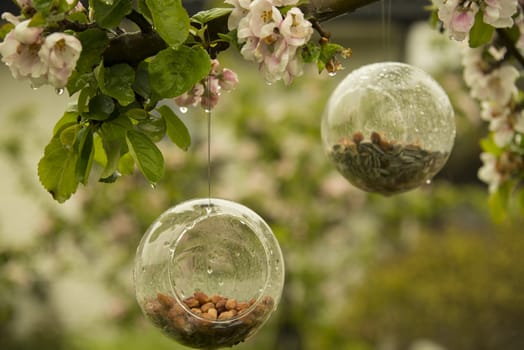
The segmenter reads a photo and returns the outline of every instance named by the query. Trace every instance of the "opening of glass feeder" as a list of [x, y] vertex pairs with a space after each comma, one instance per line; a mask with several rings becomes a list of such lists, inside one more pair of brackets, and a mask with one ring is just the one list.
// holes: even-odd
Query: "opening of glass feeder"
[[261, 217], [245, 206], [226, 200], [205, 198], [187, 201], [169, 209], [153, 222], [142, 239], [137, 251], [134, 274], [137, 300], [147, 318], [166, 334], [182, 344], [193, 348], [210, 349], [233, 346], [253, 335], [268, 319], [279, 302], [284, 282], [284, 266], [282, 254], [277, 241], [271, 230]]
[[453, 146], [455, 135], [454, 111], [447, 95], [439, 84], [429, 75], [419, 68], [407, 64], [394, 62], [368, 64], [352, 72], [339, 84], [331, 95], [323, 115], [321, 129], [324, 148], [339, 172], [355, 186], [366, 191], [390, 195], [410, 190], [430, 181], [433, 176], [445, 165]]

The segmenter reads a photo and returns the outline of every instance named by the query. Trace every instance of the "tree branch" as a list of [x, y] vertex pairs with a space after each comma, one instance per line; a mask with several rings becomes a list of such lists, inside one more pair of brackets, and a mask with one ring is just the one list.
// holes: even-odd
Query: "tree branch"
[[344, 14], [353, 12], [357, 9], [379, 0], [310, 0], [307, 4], [302, 5], [301, 8], [306, 15], [306, 16], [315, 18], [320, 22], [326, 21], [333, 18]]
[[[142, 32], [136, 33], [127, 33], [119, 35], [110, 41], [110, 45], [104, 54], [104, 63], [108, 66], [123, 62], [131, 64], [135, 64], [167, 47], [161, 38], [154, 31], [150, 31], [147, 22], [141, 19], [139, 13], [132, 13], [130, 19], [136, 23], [141, 28]], [[379, 0], [310, 0], [307, 4], [300, 6], [306, 16], [312, 20], [318, 27], [318, 22], [322, 22], [344, 14], [353, 12], [359, 8]], [[207, 24], [211, 39], [219, 36], [217, 33], [227, 33], [227, 17], [223, 18], [219, 17]], [[213, 49], [212, 56], [215, 56], [223, 47], [218, 47]]]

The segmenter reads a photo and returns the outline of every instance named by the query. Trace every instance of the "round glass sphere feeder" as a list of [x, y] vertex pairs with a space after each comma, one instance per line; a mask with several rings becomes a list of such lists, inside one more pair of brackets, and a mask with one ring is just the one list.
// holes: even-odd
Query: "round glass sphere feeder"
[[366, 65], [352, 72], [342, 80], [330, 97], [322, 118], [321, 130], [323, 146], [339, 172], [351, 183], [362, 190], [388, 195], [399, 193], [413, 189], [424, 183], [429, 183], [431, 179], [445, 164], [453, 146], [455, 135], [454, 111], [447, 95], [439, 84], [429, 75], [419, 68], [407, 64], [394, 62], [385, 62]]
[[134, 270], [135, 286], [137, 300], [145, 316], [166, 334], [185, 346], [202, 349], [213, 349], [232, 346], [249, 338], [267, 321], [279, 302], [284, 284], [284, 263], [279, 245], [271, 230], [261, 217], [248, 208], [237, 203], [220, 199], [206, 198], [186, 201], [169, 209], [153, 222], [143, 237], [137, 250]]

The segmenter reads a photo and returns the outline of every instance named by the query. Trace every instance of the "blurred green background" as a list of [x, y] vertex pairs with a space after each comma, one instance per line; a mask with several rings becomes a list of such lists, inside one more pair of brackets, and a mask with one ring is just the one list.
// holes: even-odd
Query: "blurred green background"
[[[232, 68], [239, 74], [241, 83], [235, 91], [224, 95], [212, 115], [212, 196], [238, 201], [259, 213], [268, 222], [281, 243], [287, 270], [284, 294], [278, 310], [261, 332], [237, 349], [314, 350], [320, 349], [353, 350], [442, 350], [524, 349], [524, 219], [513, 213], [495, 223], [489, 214], [487, 188], [476, 179], [480, 138], [487, 132], [478, 117], [478, 111], [461, 82], [459, 48], [421, 23], [408, 26], [397, 22], [384, 29], [384, 22], [339, 20], [328, 23], [336, 41], [353, 48], [354, 56], [345, 63], [346, 69], [333, 78], [309, 69], [288, 88], [280, 84], [266, 85], [254, 66], [239, 59], [234, 52], [221, 57], [222, 66]], [[0, 225], [0, 350], [26, 350], [186, 349], [165, 337], [144, 319], [134, 298], [132, 271], [135, 248], [150, 223], [167, 208], [187, 199], [207, 196], [207, 134], [205, 113], [196, 109], [180, 115], [190, 128], [194, 143], [187, 153], [166, 142], [161, 144], [166, 160], [166, 176], [153, 190], [140, 175], [122, 178], [112, 185], [97, 183], [95, 178], [64, 205], [55, 204], [40, 186], [36, 177], [36, 164], [59, 116], [69, 101], [66, 96], [56, 96], [51, 89], [31, 90], [26, 82], [14, 82], [5, 66], [0, 69], [1, 122], [0, 139], [1, 206]], [[449, 163], [430, 185], [390, 198], [367, 194], [352, 187], [336, 172], [323, 151], [320, 139], [320, 119], [329, 94], [346, 73], [364, 64], [384, 60], [399, 60], [421, 66], [439, 80], [454, 103], [457, 114], [457, 140]]]

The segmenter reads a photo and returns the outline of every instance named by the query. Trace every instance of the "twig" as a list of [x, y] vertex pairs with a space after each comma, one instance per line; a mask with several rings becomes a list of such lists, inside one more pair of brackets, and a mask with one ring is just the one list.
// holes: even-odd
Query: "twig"
[[510, 37], [506, 30], [501, 28], [497, 28], [496, 31], [501, 41], [501, 42], [508, 51], [520, 64], [524, 69], [524, 58], [517, 48], [516, 49], [515, 44], [513, 41]]

